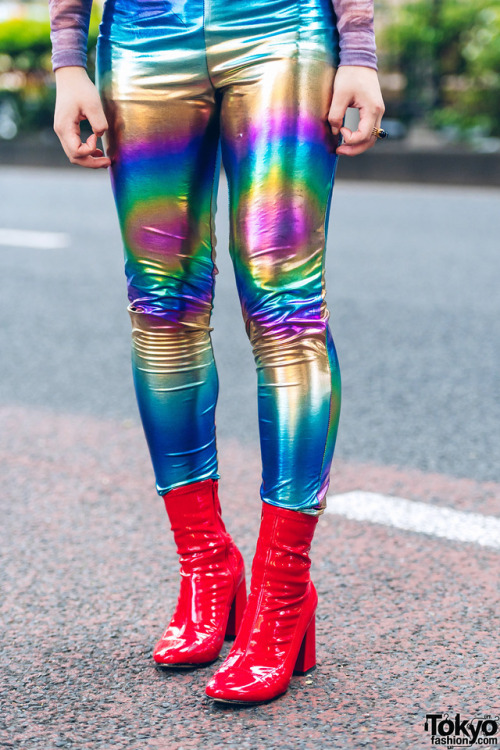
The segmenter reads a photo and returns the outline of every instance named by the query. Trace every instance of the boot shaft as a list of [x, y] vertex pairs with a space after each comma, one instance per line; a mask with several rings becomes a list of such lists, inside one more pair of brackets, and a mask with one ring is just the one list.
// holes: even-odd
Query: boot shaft
[[175, 488], [163, 496], [166, 509], [177, 548], [177, 552], [181, 558], [181, 563], [185, 556], [189, 556], [191, 562], [196, 563], [196, 554], [204, 555], [209, 554], [225, 553], [231, 539], [222, 520], [218, 491], [218, 480], [208, 479]]
[[294, 668], [303, 673], [315, 666], [315, 626], [314, 621], [318, 598], [317, 592], [310, 578], [310, 563], [309, 553], [318, 517], [263, 503], [259, 536], [252, 566], [251, 590], [237, 637], [226, 659], [207, 685], [206, 693], [218, 700], [252, 702], [272, 699], [287, 690]]
[[314, 534], [319, 517], [274, 506], [264, 502], [262, 506], [260, 530], [252, 566], [251, 591], [260, 590], [264, 579], [272, 584], [275, 591], [292, 586], [303, 590], [310, 579], [310, 570], [311, 562], [309, 554]]

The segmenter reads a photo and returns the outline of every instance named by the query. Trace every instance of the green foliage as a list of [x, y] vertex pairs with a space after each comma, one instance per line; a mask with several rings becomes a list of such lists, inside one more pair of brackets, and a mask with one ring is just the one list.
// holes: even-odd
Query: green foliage
[[[0, 23], [0, 106], [8, 102], [9, 110], [16, 121], [17, 129], [23, 131], [52, 126], [55, 101], [55, 83], [52, 71], [51, 54], [50, 26], [47, 5], [45, 18], [14, 18]], [[94, 55], [100, 19], [100, 9], [94, 4], [91, 16], [88, 43], [88, 70], [90, 77], [94, 76]]]
[[467, 64], [468, 86], [457, 100], [457, 110], [467, 116], [472, 117], [478, 125], [480, 117], [484, 120], [485, 126], [493, 135], [500, 135], [500, 4], [495, 7], [491, 6], [482, 10], [474, 27], [469, 31], [463, 53]]
[[400, 70], [405, 76], [406, 82], [403, 112], [407, 118], [425, 117], [436, 126], [452, 125], [459, 130], [479, 129], [486, 134], [500, 135], [500, 0], [411, 0], [407, 4], [395, 9], [393, 15], [395, 20], [380, 33], [379, 40], [385, 52], [388, 66]]
[[[424, 118], [435, 127], [448, 127], [464, 133], [471, 131], [500, 136], [500, 0], [408, 0], [401, 6], [391, 6], [390, 17], [395, 20], [377, 33], [377, 44], [387, 68], [402, 71], [406, 82], [403, 99], [398, 114], [404, 119]], [[46, 18], [16, 18], [0, 23], [0, 100], [8, 98], [18, 113], [21, 129], [52, 125], [55, 91], [51, 62], [50, 28], [47, 8]], [[95, 47], [101, 10], [94, 2], [90, 23], [88, 51], [88, 73], [94, 78]]]
[[[35, 57], [51, 51], [50, 26], [47, 8], [47, 17], [43, 20], [19, 18], [14, 18], [0, 23], [0, 54], [6, 54], [13, 56], [24, 53]], [[94, 47], [97, 39], [99, 19], [99, 11], [96, 5], [92, 9], [89, 31], [89, 50]]]
[[22, 19], [13, 19], [0, 23], [0, 48], [1, 52], [12, 56], [23, 52], [34, 56], [39, 55], [46, 51], [49, 46], [47, 42], [50, 32], [49, 21], [26, 21]]

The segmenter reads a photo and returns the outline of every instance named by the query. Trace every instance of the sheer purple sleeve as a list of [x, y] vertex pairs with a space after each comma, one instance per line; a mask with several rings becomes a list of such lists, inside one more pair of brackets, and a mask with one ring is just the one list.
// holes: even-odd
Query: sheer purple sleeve
[[49, 0], [50, 32], [52, 47], [52, 66], [54, 71], [59, 67], [76, 65], [86, 67], [87, 61], [87, 47], [89, 23], [92, 4], [92, 0]]
[[337, 18], [340, 46], [340, 65], [357, 65], [370, 67], [377, 70], [377, 60], [373, 17], [374, 13], [373, 0], [332, 0], [335, 13]]

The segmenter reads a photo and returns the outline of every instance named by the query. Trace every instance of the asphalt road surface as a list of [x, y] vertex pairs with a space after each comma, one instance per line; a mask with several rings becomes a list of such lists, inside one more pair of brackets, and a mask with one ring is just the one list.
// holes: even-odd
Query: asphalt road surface
[[[423, 749], [432, 747], [429, 713], [460, 717], [452, 737], [460, 736], [460, 720], [494, 721], [500, 710], [498, 634], [500, 621], [498, 573], [500, 548], [500, 311], [499, 278], [500, 190], [337, 182], [335, 188], [326, 263], [328, 302], [343, 378], [343, 405], [327, 513], [321, 517], [313, 547], [313, 575], [321, 598], [317, 618], [317, 669], [306, 677], [295, 677], [287, 694], [271, 704], [243, 709], [217, 707], [203, 693], [213, 668], [166, 674], [155, 671], [150, 653], [176, 602], [178, 581], [176, 556], [161, 503], [153, 490], [152, 473], [133, 395], [129, 353], [129, 324], [120, 238], [107, 173], [74, 169], [3, 168], [0, 172], [0, 353], [0, 450], [2, 479], [0, 692], [2, 701], [0, 747], [52, 748], [244, 748]], [[240, 313], [228, 251], [227, 191], [222, 181], [219, 194], [217, 275], [213, 338], [220, 379], [218, 423], [222, 505], [227, 524], [244, 554], [249, 575], [258, 525], [260, 471], [254, 363]]]
[[[339, 183], [335, 186], [326, 263], [330, 321], [342, 368], [343, 402], [337, 449], [337, 457], [410, 467], [484, 480], [500, 479], [500, 303], [499, 284], [500, 190]], [[107, 173], [75, 170], [3, 169], [0, 178], [0, 227], [65, 234], [69, 245], [54, 249], [0, 246], [2, 376], [0, 380], [0, 403], [42, 406], [61, 411], [139, 420], [132, 391], [129, 357], [129, 323], [119, 232]], [[227, 188], [223, 182], [219, 193], [218, 250], [213, 342], [221, 380], [217, 419], [220, 434], [257, 444], [256, 377], [252, 355], [242, 322], [228, 250]]]

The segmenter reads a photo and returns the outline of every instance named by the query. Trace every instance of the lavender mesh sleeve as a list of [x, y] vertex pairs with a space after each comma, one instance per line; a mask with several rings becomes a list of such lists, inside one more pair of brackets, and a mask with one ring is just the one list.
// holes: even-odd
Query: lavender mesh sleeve
[[358, 65], [370, 67], [377, 70], [377, 60], [374, 27], [374, 11], [373, 0], [332, 0], [335, 13], [337, 18], [340, 46], [340, 65]]
[[[60, 67], [74, 65], [86, 67], [87, 61], [87, 40], [92, 0], [49, 0], [49, 7], [52, 49], [52, 66], [54, 71]], [[373, 0], [332, 0], [337, 20], [340, 42], [340, 65], [361, 65], [377, 69], [377, 61], [373, 17]]]
[[52, 66], [54, 71], [60, 67], [76, 65], [86, 67], [87, 63], [87, 47], [89, 23], [92, 4], [92, 0], [49, 0], [50, 32], [52, 47]]

